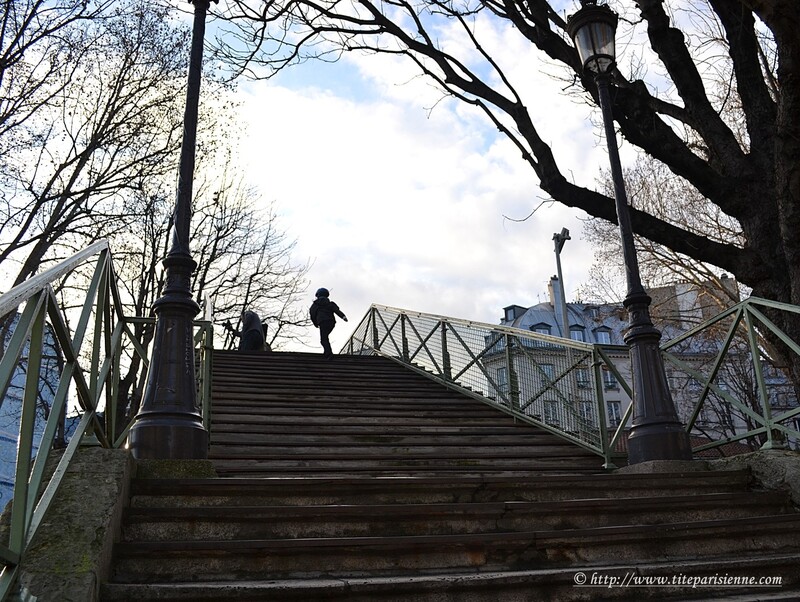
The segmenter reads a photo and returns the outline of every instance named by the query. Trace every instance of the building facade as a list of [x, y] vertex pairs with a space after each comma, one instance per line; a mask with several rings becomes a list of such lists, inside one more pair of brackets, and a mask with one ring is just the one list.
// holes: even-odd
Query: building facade
[[[518, 343], [516, 351], [501, 358], [498, 352], [487, 354], [483, 365], [496, 384], [494, 394], [507, 397], [511, 391], [520, 407], [537, 420], [571, 433], [596, 428], [601, 413], [610, 432], [620, 425], [632, 401], [624, 383], [631, 383], [630, 357], [623, 338], [628, 324], [628, 313], [621, 303], [590, 304], [565, 302], [561, 297], [558, 279], [554, 275], [549, 284], [549, 300], [530, 307], [512, 305], [505, 307], [500, 325], [551, 337], [565, 338], [598, 346], [608, 363], [580, 350], [572, 350], [546, 338]], [[685, 424], [693, 422], [692, 434], [700, 439], [717, 440], [736, 437], [756, 426], [747, 410], [728, 402], [732, 397], [758, 412], [765, 396], [759, 392], [750, 354], [746, 345], [733, 339], [720, 365], [714, 364], [725, 340], [726, 330], [723, 323], [718, 328], [706, 330], [684, 340], [672, 352], [679, 364], [665, 363], [668, 383], [680, 420]], [[735, 280], [723, 278], [724, 294], [690, 283], [677, 283], [651, 290], [653, 323], [662, 333], [662, 341], [673, 340], [720, 313], [739, 300]], [[772, 411], [778, 413], [798, 406], [795, 389], [782, 371], [774, 366], [763, 365], [764, 384]], [[707, 388], [701, 376], [713, 369], [715, 377]], [[750, 444], [757, 448], [760, 441], [753, 439]]]

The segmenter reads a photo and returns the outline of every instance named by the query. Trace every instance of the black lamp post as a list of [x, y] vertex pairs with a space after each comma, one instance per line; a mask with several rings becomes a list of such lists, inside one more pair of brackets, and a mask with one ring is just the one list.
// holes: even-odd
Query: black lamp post
[[136, 459], [203, 459], [207, 457], [208, 438], [197, 403], [192, 319], [199, 313], [199, 307], [192, 297], [190, 282], [192, 273], [197, 265], [191, 257], [189, 242], [193, 176], [195, 164], [196, 138], [205, 20], [211, 0], [193, 0], [194, 16], [176, 206], [174, 211], [171, 247], [163, 262], [166, 272], [166, 281], [162, 296], [153, 305], [156, 321], [152, 356], [141, 406], [129, 434], [128, 445]]
[[582, 8], [568, 19], [567, 29], [576, 46], [584, 67], [592, 73], [597, 86], [610, 159], [617, 214], [627, 281], [627, 294], [623, 303], [629, 313], [629, 326], [623, 337], [630, 350], [632, 369], [634, 406], [632, 427], [628, 437], [629, 464], [634, 464], [651, 460], [690, 460], [692, 456], [689, 438], [678, 418], [668, 386], [665, 369], [659, 348], [661, 333], [653, 326], [649, 312], [651, 300], [642, 286], [613, 122], [609, 86], [615, 62], [615, 34], [618, 17], [607, 5], [597, 5], [595, 0], [581, 0]]

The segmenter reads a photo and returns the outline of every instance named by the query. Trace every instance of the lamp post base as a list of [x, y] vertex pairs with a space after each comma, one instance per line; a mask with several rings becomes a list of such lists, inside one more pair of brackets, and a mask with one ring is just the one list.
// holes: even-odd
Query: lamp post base
[[628, 438], [628, 461], [630, 465], [656, 460], [682, 460], [687, 461], [692, 459], [692, 453], [687, 434], [680, 424], [670, 423], [653, 423], [632, 431]]
[[161, 414], [140, 416], [130, 432], [128, 442], [133, 455], [137, 459], [207, 459], [208, 435], [200, 422], [179, 415]]
[[624, 337], [630, 351], [634, 396], [634, 407], [632, 427], [628, 437], [628, 461], [632, 464], [653, 460], [692, 460], [692, 451], [688, 434], [679, 420], [670, 391], [664, 364], [659, 347], [661, 332], [653, 326], [649, 312], [650, 298], [642, 289], [631, 294], [625, 299], [624, 304], [630, 315], [630, 327]]
[[189, 277], [196, 264], [187, 255], [176, 254], [167, 257], [163, 262], [168, 274], [165, 295], [155, 302], [156, 323], [151, 360], [142, 404], [128, 437], [128, 444], [133, 456], [138, 459], [206, 459], [208, 452], [208, 434], [203, 425], [202, 416], [197, 406], [193, 333], [193, 319], [200, 309], [189, 293]]

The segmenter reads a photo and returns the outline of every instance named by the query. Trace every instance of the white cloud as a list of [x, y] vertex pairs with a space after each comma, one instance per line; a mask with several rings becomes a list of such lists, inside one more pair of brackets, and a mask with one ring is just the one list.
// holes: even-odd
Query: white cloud
[[[296, 260], [313, 260], [308, 304], [316, 287], [327, 286], [352, 323], [338, 326], [332, 337], [334, 348], [341, 345], [372, 302], [496, 324], [505, 304], [531, 304], [545, 299], [547, 279], [556, 272], [552, 235], [567, 226], [573, 235], [562, 256], [568, 298], [585, 278], [590, 262], [590, 249], [580, 241], [579, 212], [557, 204], [542, 207], [528, 220], [517, 224], [503, 217], [522, 218], [544, 199], [533, 173], [510, 142], [501, 138], [485, 117], [449, 99], [426, 111], [438, 97], [424, 80], [409, 78], [409, 72], [396, 72], [392, 81], [379, 57], [359, 59], [351, 77], [362, 80], [343, 82], [343, 94], [306, 85], [283, 87], [278, 80], [248, 86], [243, 116], [248, 124], [243, 156], [249, 157], [248, 176], [268, 200], [277, 200], [289, 235], [298, 239]], [[554, 138], [562, 131], [572, 143], [555, 145], [569, 166], [585, 166], [587, 154], [602, 157], [593, 146], [592, 133], [580, 116], [589, 112], [566, 100], [547, 107], [551, 114], [541, 119], [548, 134]], [[575, 138], [589, 140], [589, 152], [574, 146]], [[346, 90], [371, 89], [369, 94], [351, 96]], [[311, 348], [318, 348], [314, 332], [308, 332]], [[380, 72], [380, 83], [369, 75]]]

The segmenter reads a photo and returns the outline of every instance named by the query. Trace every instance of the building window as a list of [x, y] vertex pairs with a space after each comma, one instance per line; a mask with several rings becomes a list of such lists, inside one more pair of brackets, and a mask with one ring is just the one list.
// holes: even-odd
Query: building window
[[545, 423], [551, 425], [556, 425], [560, 424], [559, 413], [560, 415], [558, 402], [552, 401], [544, 401], [544, 413]]
[[618, 389], [618, 383], [616, 378], [610, 370], [604, 369], [602, 370], [604, 389]]
[[506, 337], [495, 333], [493, 333], [484, 337], [487, 349], [486, 353], [491, 354], [498, 353], [504, 351], [506, 346]]
[[576, 369], [576, 382], [578, 387], [583, 388], [591, 388], [590, 374], [589, 369]]
[[595, 425], [594, 402], [584, 401], [580, 403], [579, 409], [580, 417], [584, 425]]
[[621, 409], [621, 401], [608, 401], [607, 404], [608, 420], [609, 426], [613, 427], [617, 427], [620, 425], [622, 416]]
[[570, 330], [570, 337], [572, 340], [584, 342], [586, 339], [585, 334], [585, 330], [580, 327], [571, 327]]
[[596, 330], [595, 333], [595, 337], [598, 344], [605, 345], [611, 344], [611, 335], [610, 331], [606, 330]]
[[508, 393], [509, 389], [508, 380], [508, 371], [506, 367], [501, 367], [496, 370], [497, 389], [502, 393]]
[[505, 309], [505, 321], [508, 322], [512, 322], [515, 318], [514, 311], [515, 310], [511, 307]]
[[537, 370], [537, 374], [539, 379], [539, 385], [541, 391], [548, 388], [552, 385], [554, 377], [554, 366], [551, 364], [538, 364], [539, 370]]
[[[551, 335], [551, 329], [550, 325], [541, 323], [540, 324], [534, 325], [530, 327], [530, 330], [537, 334], [546, 335]], [[532, 345], [534, 346], [541, 347], [549, 344], [539, 340], [532, 340]]]

